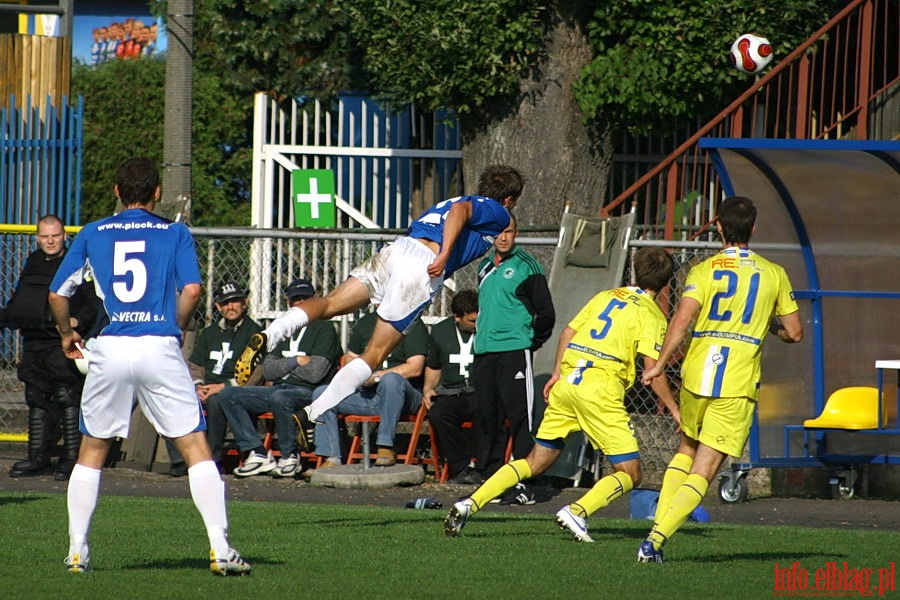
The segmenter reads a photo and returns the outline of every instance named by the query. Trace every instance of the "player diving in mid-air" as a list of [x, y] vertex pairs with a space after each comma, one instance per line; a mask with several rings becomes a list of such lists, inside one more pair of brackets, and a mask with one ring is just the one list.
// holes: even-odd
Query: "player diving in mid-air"
[[351, 271], [349, 278], [324, 297], [310, 299], [301, 307], [295, 307], [274, 321], [262, 332], [254, 335], [236, 364], [235, 373], [239, 384], [246, 382], [264, 354], [273, 350], [279, 342], [312, 321], [350, 313], [371, 303], [378, 305], [375, 329], [363, 354], [343, 367], [318, 399], [299, 413], [298, 441], [307, 449], [311, 446], [305, 435], [320, 415], [332, 408], [366, 381], [400, 341], [405, 331], [436, 295], [445, 279], [489, 250], [495, 237], [510, 224], [509, 211], [514, 207], [521, 193], [524, 181], [518, 171], [509, 166], [489, 166], [481, 174], [475, 196], [458, 197], [441, 202], [426, 211], [412, 223], [407, 233]]

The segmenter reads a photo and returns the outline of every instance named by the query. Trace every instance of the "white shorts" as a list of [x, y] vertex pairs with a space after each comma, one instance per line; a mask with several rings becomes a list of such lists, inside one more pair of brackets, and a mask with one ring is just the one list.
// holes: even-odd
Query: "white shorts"
[[149, 421], [162, 436], [179, 437], [195, 431], [207, 429], [202, 409], [177, 339], [170, 336], [148, 336], [136, 337], [114, 336], [100, 336], [93, 341], [91, 359], [81, 401], [81, 432], [97, 438], [127, 437], [135, 397]]
[[400, 237], [389, 245], [351, 271], [350, 275], [361, 281], [368, 288], [371, 302], [379, 306], [376, 311], [381, 318], [390, 323], [401, 333], [405, 332], [420, 313], [431, 303], [443, 284], [443, 277], [430, 278], [427, 273], [427, 268], [436, 258], [435, 253], [425, 245], [408, 237]]

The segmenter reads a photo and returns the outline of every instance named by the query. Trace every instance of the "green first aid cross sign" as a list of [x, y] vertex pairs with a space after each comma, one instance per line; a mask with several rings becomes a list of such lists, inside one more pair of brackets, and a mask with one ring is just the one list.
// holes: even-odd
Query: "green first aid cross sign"
[[335, 188], [333, 171], [321, 169], [301, 169], [292, 171], [292, 192], [294, 215], [295, 227], [325, 228], [335, 228], [336, 222], [334, 192]]

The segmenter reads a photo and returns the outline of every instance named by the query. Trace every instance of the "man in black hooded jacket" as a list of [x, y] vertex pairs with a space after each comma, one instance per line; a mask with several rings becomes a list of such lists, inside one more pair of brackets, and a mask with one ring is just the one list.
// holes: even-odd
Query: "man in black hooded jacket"
[[[58, 438], [62, 436], [62, 448], [54, 475], [56, 480], [67, 480], [77, 458], [80, 443], [79, 418], [80, 399], [84, 376], [63, 353], [58, 332], [48, 306], [49, 285], [66, 252], [64, 224], [54, 214], [39, 218], [36, 237], [39, 248], [28, 256], [11, 300], [0, 312], [0, 326], [19, 330], [23, 338], [22, 352], [17, 371], [18, 378], [25, 384], [25, 399], [28, 409], [28, 458], [14, 464], [9, 474], [13, 477], [44, 475], [54, 471], [51, 461], [51, 452]], [[72, 325], [85, 339], [89, 337], [102, 310], [91, 284], [84, 284], [73, 299]]]

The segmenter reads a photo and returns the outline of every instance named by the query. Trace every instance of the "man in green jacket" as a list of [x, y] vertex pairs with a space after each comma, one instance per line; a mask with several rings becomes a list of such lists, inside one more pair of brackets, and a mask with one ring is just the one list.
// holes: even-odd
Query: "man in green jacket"
[[[512, 218], [509, 225], [494, 241], [494, 250], [479, 264], [479, 310], [476, 326], [475, 355], [472, 377], [480, 412], [481, 438], [479, 443], [476, 468], [482, 476], [489, 477], [503, 465], [507, 437], [504, 431], [505, 420], [509, 422], [509, 434], [513, 439], [513, 457], [520, 458], [527, 456], [533, 445], [532, 431], [535, 427], [533, 405], [534, 400], [532, 355], [551, 336], [555, 321], [555, 311], [543, 268], [533, 256], [516, 245], [515, 240], [518, 233], [516, 221]], [[533, 504], [535, 495], [523, 484], [518, 484], [500, 499], [502, 504]]]

